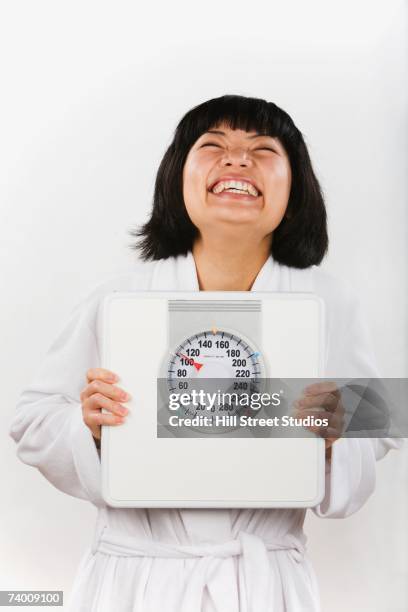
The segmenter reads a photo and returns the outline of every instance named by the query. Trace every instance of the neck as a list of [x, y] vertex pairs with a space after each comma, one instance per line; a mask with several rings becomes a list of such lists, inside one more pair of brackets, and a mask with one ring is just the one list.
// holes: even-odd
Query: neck
[[192, 251], [196, 267], [200, 291], [246, 291], [250, 290], [260, 270], [270, 256], [271, 234], [257, 241], [253, 239], [227, 240], [223, 237], [201, 235], [194, 243]]

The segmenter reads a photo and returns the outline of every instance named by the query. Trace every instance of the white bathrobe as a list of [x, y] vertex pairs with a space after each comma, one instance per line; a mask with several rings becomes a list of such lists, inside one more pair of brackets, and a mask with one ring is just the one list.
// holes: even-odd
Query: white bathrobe
[[[98, 508], [98, 517], [92, 549], [86, 552], [74, 585], [69, 608], [73, 612], [285, 612], [317, 612], [320, 608], [316, 581], [305, 552], [305, 537], [302, 530], [305, 514], [304, 509], [118, 509], [107, 506], [101, 496], [100, 458], [90, 431], [83, 422], [79, 392], [86, 386], [86, 371], [101, 364], [97, 332], [98, 305], [103, 296], [113, 291], [162, 290], [199, 291], [194, 257], [190, 254], [156, 262], [135, 264], [134, 272], [116, 278], [100, 286], [76, 307], [62, 332], [50, 348], [32, 383], [21, 395], [10, 433], [18, 445], [18, 456], [23, 462], [36, 467], [57, 488], [71, 495], [88, 500]], [[300, 271], [280, 265], [270, 258], [260, 270], [251, 291], [315, 292], [326, 302], [325, 377], [369, 377], [378, 375], [366, 328], [353, 293], [345, 283], [340, 283], [316, 267]], [[312, 510], [320, 517], [344, 517], [358, 511], [375, 487], [375, 462], [398, 443], [388, 439], [340, 439], [333, 444], [331, 463], [326, 465], [326, 494], [322, 502]]]

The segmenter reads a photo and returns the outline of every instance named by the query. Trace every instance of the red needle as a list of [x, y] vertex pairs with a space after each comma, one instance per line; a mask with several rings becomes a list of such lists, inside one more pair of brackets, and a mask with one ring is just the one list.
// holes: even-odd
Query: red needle
[[190, 362], [192, 359], [193, 363], [192, 365], [199, 371], [204, 364], [202, 364], [195, 362], [192, 358], [185, 355], [181, 353], [177, 353], [177, 355], [189, 360]]

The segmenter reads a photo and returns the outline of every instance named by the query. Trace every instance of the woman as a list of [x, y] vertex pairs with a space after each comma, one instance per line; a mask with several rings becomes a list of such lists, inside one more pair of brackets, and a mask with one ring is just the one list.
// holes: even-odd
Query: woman
[[[328, 245], [324, 202], [302, 135], [286, 112], [263, 100], [226, 95], [193, 108], [182, 120], [158, 170], [151, 218], [137, 234], [143, 259], [130, 274], [102, 284], [76, 308], [62, 333], [52, 345], [32, 385], [22, 394], [11, 430], [21, 460], [36, 467], [61, 491], [91, 501], [99, 510], [93, 546], [83, 560], [73, 589], [70, 610], [91, 612], [140, 611], [196, 612], [201, 611], [319, 611], [319, 598], [315, 578], [304, 551], [303, 523], [306, 511], [300, 509], [185, 510], [173, 509], [118, 509], [107, 506], [101, 496], [99, 447], [100, 425], [117, 426], [126, 419], [126, 389], [121, 389], [119, 375], [99, 368], [98, 306], [103, 296], [115, 290], [252, 291], [311, 291], [323, 297], [327, 310], [325, 377], [372, 377], [378, 375], [364, 324], [351, 290], [318, 269]], [[375, 463], [394, 443], [388, 440], [338, 439], [338, 425], [328, 402], [326, 415], [331, 419], [331, 434], [326, 441], [326, 498], [312, 510], [320, 517], [344, 517], [358, 510], [375, 488]], [[299, 410], [308, 410], [335, 396], [331, 388], [318, 387], [304, 395]], [[249, 537], [250, 548], [223, 557], [217, 554], [217, 545], [242, 539], [242, 533]], [[266, 550], [264, 541], [286, 542], [281, 550]], [[196, 552], [202, 543], [215, 545], [207, 554]]]

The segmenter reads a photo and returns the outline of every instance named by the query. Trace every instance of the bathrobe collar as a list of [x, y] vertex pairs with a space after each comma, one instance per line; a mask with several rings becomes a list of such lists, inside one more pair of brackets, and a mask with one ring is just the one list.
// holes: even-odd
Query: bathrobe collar
[[[150, 289], [164, 291], [200, 291], [194, 258], [190, 250], [186, 255], [182, 255], [155, 262]], [[287, 291], [308, 292], [313, 291], [313, 267], [301, 270], [282, 265], [277, 262], [270, 256], [259, 272], [250, 291]]]

